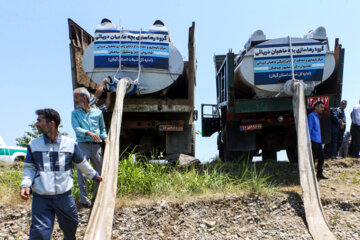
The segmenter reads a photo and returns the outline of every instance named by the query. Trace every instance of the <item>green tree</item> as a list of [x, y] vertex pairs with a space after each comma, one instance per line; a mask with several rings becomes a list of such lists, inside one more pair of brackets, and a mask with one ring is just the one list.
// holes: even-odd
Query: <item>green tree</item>
[[[24, 136], [17, 138], [16, 139], [16, 145], [18, 146], [25, 147], [29, 144], [31, 140], [36, 138], [42, 135], [42, 134], [39, 133], [35, 125], [35, 122], [32, 123], [28, 125], [31, 129], [31, 131], [25, 131], [25, 132]], [[68, 133], [64, 132], [62, 132], [60, 133], [64, 136], [68, 136]], [[63, 127], [63, 125], [61, 125], [60, 124], [59, 129]]]

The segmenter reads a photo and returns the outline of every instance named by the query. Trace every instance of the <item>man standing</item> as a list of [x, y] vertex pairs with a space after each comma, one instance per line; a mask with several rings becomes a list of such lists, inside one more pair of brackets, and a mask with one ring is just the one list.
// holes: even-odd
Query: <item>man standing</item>
[[341, 126], [337, 137], [337, 152], [339, 152], [340, 147], [342, 144], [344, 135], [346, 128], [346, 119], [345, 110], [347, 106], [347, 100], [342, 100], [338, 109], [339, 113], [339, 116], [344, 124], [342, 128]]
[[308, 122], [309, 132], [311, 140], [312, 151], [314, 162], [316, 158], [317, 160], [318, 158], [317, 169], [317, 178], [320, 179], [326, 179], [328, 178], [323, 175], [323, 170], [324, 158], [322, 146], [320, 122], [319, 117], [319, 115], [323, 113], [324, 109], [324, 103], [320, 101], [319, 101], [314, 104], [314, 110], [308, 116]]
[[346, 131], [343, 137], [343, 140], [341, 146], [339, 150], [339, 156], [343, 158], [347, 158], [348, 157], [349, 145], [349, 144], [351, 140], [351, 135], [349, 131]]
[[71, 194], [71, 190], [73, 186], [72, 167], [72, 162], [89, 178], [98, 182], [103, 181], [101, 177], [89, 164], [73, 139], [61, 135], [57, 130], [61, 120], [58, 112], [52, 109], [43, 109], [35, 111], [38, 116], [36, 124], [38, 131], [44, 135], [31, 141], [27, 148], [27, 154], [24, 165], [20, 194], [22, 199], [27, 200], [30, 198], [30, 194], [33, 193], [32, 210], [32, 221], [30, 229], [30, 239], [50, 239], [53, 229], [55, 215], [64, 234], [64, 239], [71, 240], [75, 238], [78, 221], [77, 211], [74, 199]]
[[360, 102], [359, 100], [359, 104], [356, 104], [352, 111], [351, 116], [352, 122], [350, 131], [352, 139], [349, 151], [351, 157], [355, 157], [357, 158], [359, 157], [360, 145]]
[[[73, 111], [71, 116], [72, 126], [75, 132], [79, 147], [91, 162], [95, 170], [101, 173], [102, 165], [102, 150], [101, 145], [102, 141], [106, 142], [107, 136], [102, 112], [98, 109], [91, 108], [89, 104], [90, 94], [85, 87], [74, 89], [74, 98], [75, 110]], [[88, 197], [86, 179], [82, 175], [78, 168], [78, 180], [80, 192], [80, 203], [84, 206], [89, 208], [92, 204]], [[95, 199], [98, 187], [98, 184], [95, 184], [95, 189], [93, 195], [93, 199]]]
[[330, 112], [331, 116], [330, 115], [331, 123], [331, 157], [332, 159], [336, 159], [337, 153], [341, 145], [346, 124], [346, 119], [344, 109], [345, 109], [347, 105], [347, 100], [342, 100], [339, 108], [332, 108]]

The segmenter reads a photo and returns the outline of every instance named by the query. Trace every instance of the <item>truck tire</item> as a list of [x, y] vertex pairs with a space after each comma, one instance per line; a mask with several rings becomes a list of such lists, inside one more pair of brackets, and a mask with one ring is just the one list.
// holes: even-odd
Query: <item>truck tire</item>
[[196, 131], [195, 126], [196, 125], [192, 124], [192, 132], [191, 147], [191, 151], [190, 155], [194, 157], [195, 157], [195, 153], [196, 139]]
[[264, 151], [263, 149], [262, 154], [262, 161], [265, 162], [277, 162], [277, 151]]
[[238, 160], [242, 162], [247, 162], [251, 163], [253, 159], [254, 152], [252, 151], [240, 151], [238, 155]]
[[223, 161], [224, 159], [224, 145], [221, 141], [221, 137], [219, 132], [217, 138], [217, 144], [219, 155], [218, 153], [218, 158], [222, 159]]
[[298, 163], [298, 152], [296, 147], [294, 148], [287, 148], [286, 151], [287, 156], [290, 163]]
[[235, 152], [231, 151], [226, 151], [224, 148], [224, 156], [223, 161], [226, 162], [234, 162], [235, 160]]
[[222, 143], [219, 147], [218, 145], [219, 156], [217, 156], [221, 159], [224, 159], [224, 147]]
[[253, 151], [227, 151], [225, 152], [224, 153], [224, 161], [233, 162], [252, 162], [253, 156]]

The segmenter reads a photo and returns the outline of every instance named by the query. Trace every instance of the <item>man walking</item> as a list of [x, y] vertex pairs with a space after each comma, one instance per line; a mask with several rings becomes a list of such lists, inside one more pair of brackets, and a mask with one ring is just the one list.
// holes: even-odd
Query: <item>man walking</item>
[[[101, 173], [102, 165], [102, 150], [101, 145], [102, 141], [106, 142], [107, 136], [102, 112], [98, 109], [91, 108], [89, 104], [90, 94], [85, 87], [74, 89], [74, 99], [75, 109], [72, 113], [71, 118], [72, 126], [75, 132], [79, 147], [83, 152], [86, 157], [90, 160], [95, 170]], [[90, 207], [92, 203], [88, 197], [86, 179], [82, 175], [78, 168], [78, 180], [80, 192], [80, 203], [86, 207]], [[95, 184], [95, 189], [93, 195], [93, 200], [95, 199], [98, 187], [98, 184]]]
[[352, 122], [350, 131], [352, 139], [349, 151], [350, 156], [353, 157], [357, 158], [359, 157], [360, 145], [360, 102], [359, 100], [359, 104], [356, 104], [352, 111], [351, 116]]
[[71, 194], [71, 190], [73, 186], [72, 169], [72, 162], [85, 174], [87, 178], [92, 179], [98, 182], [102, 181], [101, 177], [89, 164], [73, 139], [62, 135], [57, 131], [61, 120], [58, 112], [52, 109], [43, 109], [35, 111], [38, 116], [36, 124], [38, 131], [44, 135], [31, 141], [27, 147], [27, 153], [24, 165], [20, 194], [21, 198], [25, 200], [29, 200], [31, 192], [33, 194], [32, 209], [32, 221], [30, 229], [30, 239], [50, 239], [53, 229], [55, 215], [64, 234], [64, 239], [69, 240], [75, 239], [75, 236], [78, 223], [77, 211], [74, 199]]
[[308, 116], [308, 122], [309, 132], [311, 140], [312, 151], [314, 162], [316, 158], [317, 160], [318, 158], [317, 169], [317, 178], [320, 179], [329, 179], [323, 175], [323, 170], [324, 158], [323, 151], [321, 143], [322, 143], [321, 136], [321, 131], [320, 124], [319, 115], [323, 113], [324, 109], [324, 103], [320, 101], [319, 101], [314, 104], [314, 110]]

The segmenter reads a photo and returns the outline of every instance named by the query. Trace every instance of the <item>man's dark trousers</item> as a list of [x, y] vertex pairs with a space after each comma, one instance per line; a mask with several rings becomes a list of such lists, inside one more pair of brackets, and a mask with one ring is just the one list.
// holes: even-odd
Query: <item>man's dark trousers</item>
[[345, 131], [345, 127], [341, 129], [340, 129], [337, 136], [337, 152], [339, 152], [339, 150], [342, 144]]
[[60, 227], [64, 234], [64, 240], [74, 240], [78, 223], [77, 208], [73, 197], [71, 194], [71, 190], [63, 194], [52, 196], [45, 196], [34, 193], [32, 207], [32, 224], [30, 228], [30, 239], [50, 239], [53, 229], [55, 216], [56, 214]]
[[317, 168], [317, 175], [320, 176], [323, 174], [323, 171], [324, 157], [321, 143], [319, 143], [311, 141], [312, 149], [313, 159], [315, 163], [315, 159], [318, 159]]
[[355, 125], [357, 124], [352, 123], [350, 132], [351, 134], [351, 138], [352, 138], [350, 146], [349, 153], [350, 156], [358, 158], [359, 157], [360, 145], [360, 125]]
[[339, 127], [337, 126], [332, 126], [331, 131], [331, 157], [336, 157], [337, 155], [337, 154], [338, 146], [337, 148], [338, 143], [338, 139]]

